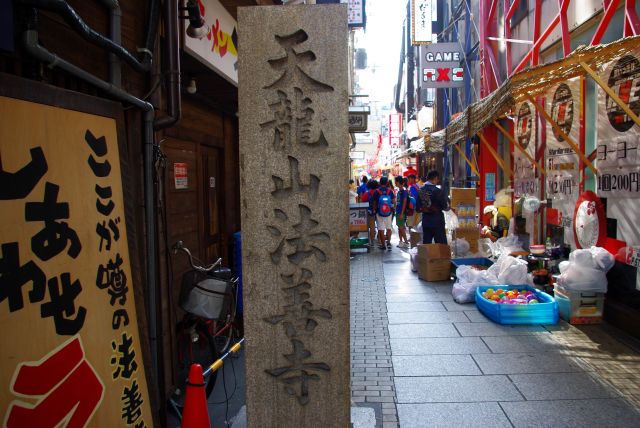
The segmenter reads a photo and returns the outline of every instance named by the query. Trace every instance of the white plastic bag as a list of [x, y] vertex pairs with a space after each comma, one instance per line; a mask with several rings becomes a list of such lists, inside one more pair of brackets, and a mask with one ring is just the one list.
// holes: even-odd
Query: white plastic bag
[[453, 253], [454, 253], [455, 257], [467, 257], [470, 250], [470, 243], [463, 238], [458, 238], [453, 241], [451, 245]]
[[444, 212], [445, 224], [446, 229], [451, 231], [455, 230], [459, 227], [459, 223], [457, 215], [452, 211], [450, 210]]
[[592, 247], [588, 249], [574, 250], [569, 257], [569, 262], [562, 262], [559, 267], [561, 274], [557, 281], [560, 286], [569, 291], [584, 292], [599, 292], [606, 293], [608, 284], [606, 273], [614, 265], [615, 261], [614, 257], [605, 249], [597, 247]]
[[498, 259], [487, 271], [496, 278], [498, 284], [513, 285], [518, 285], [531, 284], [528, 274], [527, 263], [525, 260], [520, 259], [504, 254], [503, 253]]
[[417, 247], [413, 247], [415, 248], [410, 248], [408, 251], [410, 257], [410, 261], [411, 271], [413, 272], [417, 272], [417, 256], [418, 252]]
[[498, 284], [497, 278], [496, 278], [486, 270], [479, 270], [467, 265], [463, 265], [457, 268], [456, 273], [457, 278], [452, 288], [452, 296], [457, 303], [467, 303], [475, 301], [475, 296], [476, 288], [480, 285], [493, 285]]

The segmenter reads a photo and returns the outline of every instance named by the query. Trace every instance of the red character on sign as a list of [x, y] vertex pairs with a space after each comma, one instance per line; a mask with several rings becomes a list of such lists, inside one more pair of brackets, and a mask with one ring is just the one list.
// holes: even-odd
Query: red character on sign
[[16, 370], [10, 389], [16, 395], [24, 397], [32, 397], [39, 400], [34, 404], [23, 401], [15, 400], [9, 406], [6, 427], [10, 428], [27, 427], [56, 427], [64, 420], [68, 420], [65, 426], [69, 428], [81, 428], [86, 426], [100, 403], [104, 395], [104, 386], [86, 359], [79, 337], [75, 337], [62, 345], [55, 351], [36, 363], [21, 363]]
[[449, 74], [450, 68], [438, 68], [437, 70], [438, 74], [437, 81], [442, 82], [446, 82], [450, 81]]

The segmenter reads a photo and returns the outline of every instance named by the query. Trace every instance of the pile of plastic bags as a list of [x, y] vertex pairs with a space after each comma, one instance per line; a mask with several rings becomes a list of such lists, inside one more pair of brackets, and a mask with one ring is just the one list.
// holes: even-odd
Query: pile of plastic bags
[[558, 279], [557, 284], [566, 290], [580, 292], [597, 292], [606, 293], [608, 284], [606, 273], [612, 268], [615, 263], [613, 255], [603, 248], [597, 247], [592, 247], [589, 249], [574, 250], [569, 257], [569, 261], [564, 261], [560, 263], [559, 268], [561, 274]]
[[475, 296], [476, 288], [480, 285], [519, 285], [532, 284], [532, 278], [527, 271], [527, 262], [523, 260], [507, 255], [501, 255], [495, 263], [486, 270], [481, 270], [475, 269], [470, 266], [462, 265], [456, 271], [456, 275], [457, 279], [452, 288], [452, 294], [455, 301], [459, 303], [466, 303], [475, 301]]

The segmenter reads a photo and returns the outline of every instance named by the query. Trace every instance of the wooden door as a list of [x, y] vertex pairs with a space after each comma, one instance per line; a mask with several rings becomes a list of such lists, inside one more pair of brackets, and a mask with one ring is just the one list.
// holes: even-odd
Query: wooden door
[[[202, 215], [201, 246], [203, 255], [206, 260], [213, 261], [222, 256], [224, 252], [222, 227], [223, 223], [223, 211], [221, 206], [223, 199], [222, 191], [223, 187], [223, 177], [221, 163], [222, 158], [220, 150], [212, 147], [201, 145], [200, 150], [201, 172], [199, 179], [202, 190]], [[227, 263], [228, 259], [223, 262]]]

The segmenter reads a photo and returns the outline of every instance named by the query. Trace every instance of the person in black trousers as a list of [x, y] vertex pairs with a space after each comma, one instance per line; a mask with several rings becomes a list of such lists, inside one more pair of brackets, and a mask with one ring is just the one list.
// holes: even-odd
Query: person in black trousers
[[428, 173], [426, 182], [419, 192], [419, 207], [422, 214], [423, 244], [429, 244], [433, 242], [443, 244], [447, 244], [444, 215], [443, 211], [449, 211], [449, 199], [446, 193], [441, 189], [436, 186], [440, 183], [440, 177], [437, 171], [433, 170]]

